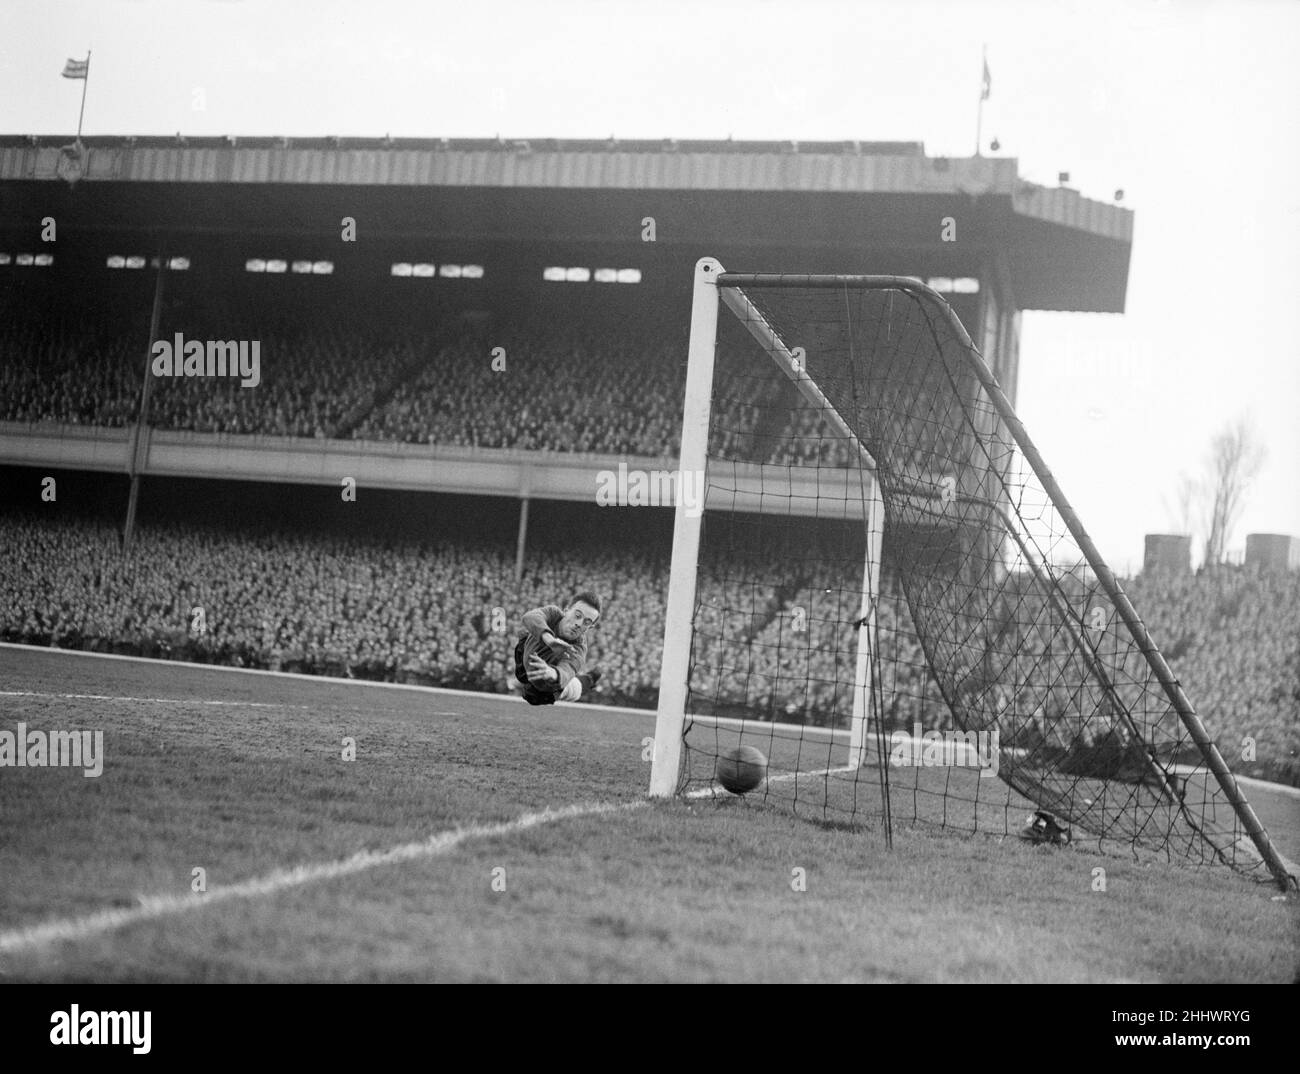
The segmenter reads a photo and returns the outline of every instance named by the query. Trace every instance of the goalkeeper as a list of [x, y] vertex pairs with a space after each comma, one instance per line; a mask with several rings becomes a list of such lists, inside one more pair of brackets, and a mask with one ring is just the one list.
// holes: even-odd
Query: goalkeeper
[[531, 705], [553, 704], [557, 701], [577, 701], [594, 686], [601, 674], [598, 670], [585, 671], [587, 652], [585, 635], [601, 616], [600, 598], [589, 592], [582, 592], [573, 597], [567, 608], [549, 604], [532, 610], [522, 616], [523, 631], [515, 648], [515, 678], [524, 685], [523, 698]]

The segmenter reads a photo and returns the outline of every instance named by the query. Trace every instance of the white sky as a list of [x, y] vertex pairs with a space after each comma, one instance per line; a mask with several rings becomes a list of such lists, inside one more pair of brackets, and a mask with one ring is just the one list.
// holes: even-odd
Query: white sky
[[1197, 470], [1214, 431], [1245, 414], [1270, 453], [1229, 547], [1240, 548], [1248, 531], [1300, 534], [1300, 112], [1300, 4], [1259, 0], [1072, 2], [749, 0], [554, 0], [445, 3], [389, 0], [5, 0], [6, 31], [0, 37], [0, 131], [63, 134], [75, 130], [82, 83], [58, 77], [66, 58], [93, 53], [84, 128], [87, 134], [447, 136], [922, 140], [929, 155], [970, 155], [974, 148], [981, 47], [987, 43], [993, 93], [985, 106], [984, 143], [996, 135], [1027, 179], [1052, 184], [1063, 169], [1083, 195], [1106, 201], [1121, 186], [1137, 216], [1126, 315], [1025, 313], [1018, 409], [1051, 467], [1113, 567], [1140, 566], [1143, 533], [1168, 531], [1173, 520], [1164, 503], [1181, 470]]

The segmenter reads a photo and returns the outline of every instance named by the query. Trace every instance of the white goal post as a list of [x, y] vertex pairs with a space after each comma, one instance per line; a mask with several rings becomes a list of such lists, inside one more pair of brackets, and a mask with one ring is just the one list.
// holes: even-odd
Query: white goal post
[[[857, 447], [865, 467], [862, 491], [867, 539], [862, 581], [848, 765], [860, 768], [865, 754], [868, 722], [871, 715], [877, 639], [876, 622], [884, 515], [874, 460], [808, 374], [802, 363], [745, 295], [731, 287], [720, 292], [716, 279], [726, 270], [715, 258], [703, 258], [696, 264], [678, 475], [699, 474], [696, 487], [705, 489], [705, 511], [708, 492], [707, 460], [720, 299], [734, 312], [761, 347], [810, 404]], [[703, 511], [690, 511], [682, 497], [677, 497], [660, 684], [649, 794], [654, 797], [671, 797], [678, 789], [688, 693]]]

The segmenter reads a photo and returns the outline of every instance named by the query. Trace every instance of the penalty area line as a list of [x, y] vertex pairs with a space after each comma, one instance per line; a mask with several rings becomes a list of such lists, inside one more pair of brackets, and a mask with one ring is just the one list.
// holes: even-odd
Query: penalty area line
[[404, 844], [382, 851], [363, 851], [341, 860], [277, 870], [257, 878], [186, 895], [139, 896], [139, 906], [110, 909], [75, 918], [58, 920], [0, 933], [0, 954], [57, 941], [76, 941], [131, 925], [206, 907], [210, 905], [267, 895], [308, 884], [356, 874], [373, 868], [440, 856], [471, 840], [510, 835], [558, 821], [627, 811], [649, 805], [646, 800], [623, 803], [582, 803], [525, 814], [513, 820], [469, 826], [439, 833], [423, 841]]

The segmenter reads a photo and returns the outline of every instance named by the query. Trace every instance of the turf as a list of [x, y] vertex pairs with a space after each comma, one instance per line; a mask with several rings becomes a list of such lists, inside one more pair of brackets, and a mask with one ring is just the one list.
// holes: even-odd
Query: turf
[[[68, 769], [0, 768], [0, 939], [18, 928], [140, 905], [142, 896], [190, 897], [195, 868], [204, 870], [209, 893], [289, 868], [331, 862], [578, 803], [605, 804], [606, 810], [495, 835], [470, 833], [450, 849], [256, 895], [195, 904], [69, 940], [25, 944], [0, 953], [0, 979], [78, 981], [1070, 981], [1291, 981], [1300, 963], [1300, 901], [1220, 868], [1191, 869], [1083, 848], [1034, 847], [1017, 840], [900, 825], [888, 850], [878, 824], [852, 827], [792, 815], [782, 796], [647, 802], [643, 740], [653, 732], [653, 715], [574, 706], [534, 709], [510, 698], [396, 689], [2, 648], [0, 727], [104, 730], [105, 772], [95, 780]], [[1300, 800], [1252, 792], [1252, 801], [1286, 854], [1300, 851]], [[342, 760], [344, 737], [355, 738], [356, 760]]]

